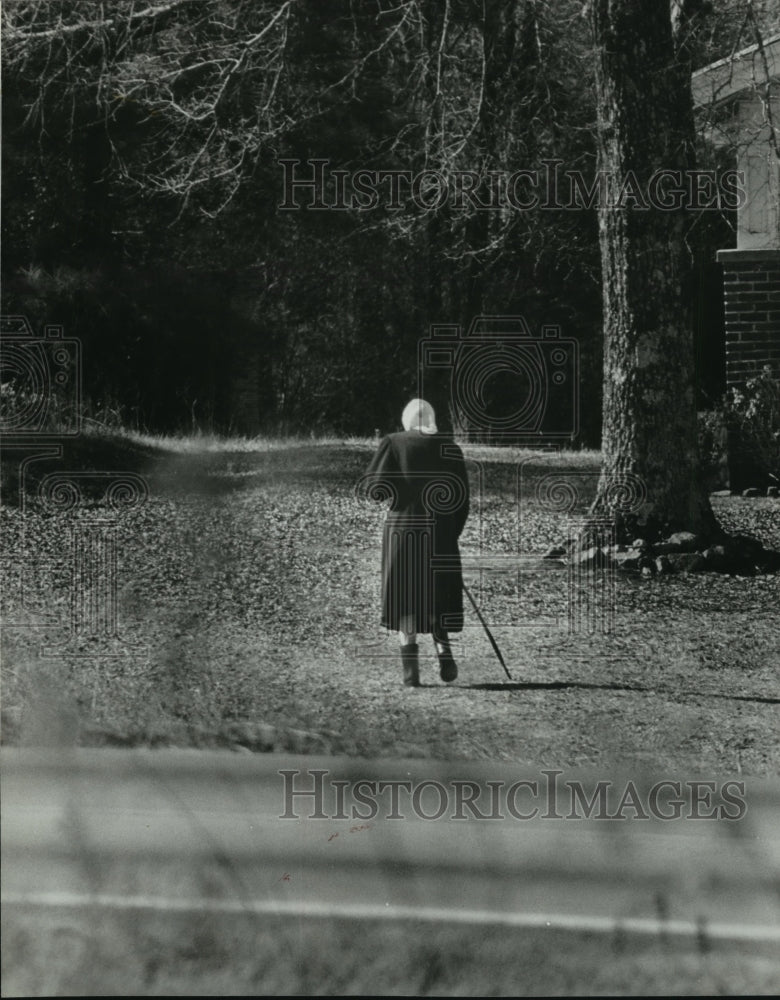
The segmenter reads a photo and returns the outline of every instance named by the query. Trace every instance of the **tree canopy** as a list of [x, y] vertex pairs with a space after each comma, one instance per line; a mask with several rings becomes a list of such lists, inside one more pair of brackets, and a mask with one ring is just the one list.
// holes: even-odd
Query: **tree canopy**
[[[582, 344], [583, 441], [598, 443], [601, 384], [600, 263], [595, 205], [571, 212], [553, 205], [501, 201], [486, 210], [475, 204], [512, 172], [570, 170], [592, 183], [597, 157], [593, 42], [582, 0], [369, 0], [127, 0], [21, 0], [3, 7], [5, 311], [27, 312], [34, 323], [61, 322], [84, 341], [87, 386], [93, 398], [156, 430], [206, 422], [225, 430], [312, 429], [362, 433], [395, 425], [399, 403], [415, 387], [416, 344], [433, 322], [466, 324], [480, 312], [524, 315], [535, 332], [544, 323], [558, 323]], [[692, 66], [729, 53], [778, 20], [771, 3], [722, 0], [700, 4], [690, 43]], [[283, 211], [285, 172], [295, 160], [299, 176], [310, 176], [314, 159], [325, 160], [327, 210]], [[339, 178], [382, 171], [386, 183], [375, 203], [339, 207]], [[693, 250], [729, 242], [728, 212], [691, 221]], [[398, 205], [389, 196], [394, 172], [423, 180]], [[436, 184], [443, 184], [451, 196], [436, 204]]]

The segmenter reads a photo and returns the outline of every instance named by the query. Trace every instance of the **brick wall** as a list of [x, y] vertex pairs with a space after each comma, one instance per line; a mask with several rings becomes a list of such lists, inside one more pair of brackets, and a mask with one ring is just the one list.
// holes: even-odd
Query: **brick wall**
[[780, 378], [780, 249], [762, 250], [728, 250], [718, 252], [718, 259], [723, 268], [725, 306], [726, 380], [727, 387], [741, 386], [768, 363], [776, 377]]

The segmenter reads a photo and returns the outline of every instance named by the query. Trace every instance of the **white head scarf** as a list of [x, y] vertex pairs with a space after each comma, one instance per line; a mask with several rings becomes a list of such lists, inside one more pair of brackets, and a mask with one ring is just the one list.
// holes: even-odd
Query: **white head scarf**
[[417, 430], [426, 434], [433, 434], [437, 433], [434, 408], [424, 399], [414, 399], [407, 404], [402, 414], [402, 425], [406, 431]]

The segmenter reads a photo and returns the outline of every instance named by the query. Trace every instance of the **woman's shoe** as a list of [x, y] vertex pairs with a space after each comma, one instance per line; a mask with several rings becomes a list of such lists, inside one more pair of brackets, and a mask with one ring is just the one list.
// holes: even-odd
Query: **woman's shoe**
[[419, 686], [419, 665], [418, 654], [419, 648], [417, 643], [400, 646], [403, 669], [403, 682], [405, 686], [414, 687]]
[[458, 672], [457, 665], [450, 650], [443, 652], [437, 652], [440, 668], [440, 676], [443, 681], [448, 683], [453, 681], [457, 678]]

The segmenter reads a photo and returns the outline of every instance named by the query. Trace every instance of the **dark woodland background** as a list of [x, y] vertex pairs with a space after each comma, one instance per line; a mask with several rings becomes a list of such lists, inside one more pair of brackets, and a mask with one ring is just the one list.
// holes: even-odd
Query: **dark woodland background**
[[[467, 324], [475, 314], [522, 314], [533, 331], [550, 322], [581, 342], [582, 445], [599, 446], [601, 424], [601, 295], [596, 210], [471, 212], [374, 209], [367, 212], [281, 211], [284, 157], [330, 159], [330, 169], [505, 171], [540, 168], [547, 158], [592, 178], [595, 168], [595, 108], [589, 24], [579, 0], [435, 0], [350, 2], [346, 0], [181, 0], [159, 3], [20, 2], [4, 11], [3, 192], [3, 313], [25, 313], [35, 329], [56, 322], [82, 341], [89, 414], [98, 420], [156, 432], [371, 434], [396, 428], [400, 407], [416, 388], [417, 343], [432, 322]], [[723, 390], [722, 299], [715, 250], [736, 243], [729, 213], [691, 214], [690, 244], [700, 407], [707, 408]], [[776, 3], [739, 0], [703, 2], [695, 42], [697, 67], [754, 43], [756, 30], [778, 30]], [[699, 167], [732, 168], [734, 159], [701, 143]]]

